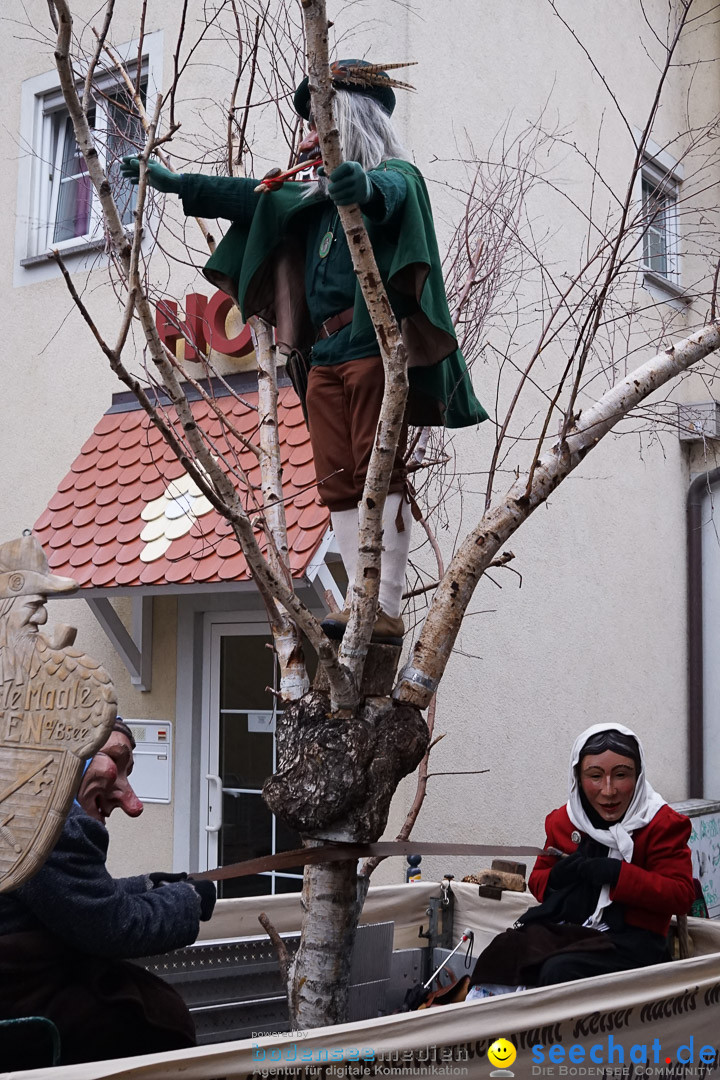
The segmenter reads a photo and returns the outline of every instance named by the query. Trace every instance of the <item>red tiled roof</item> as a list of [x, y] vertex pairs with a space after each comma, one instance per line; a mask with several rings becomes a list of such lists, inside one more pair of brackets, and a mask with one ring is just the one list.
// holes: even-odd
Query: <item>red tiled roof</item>
[[[129, 405], [126, 411], [110, 411], [102, 417], [35, 525], [35, 532], [46, 553], [52, 572], [74, 578], [82, 588], [107, 588], [115, 586], [170, 585], [239, 581], [249, 579], [247, 565], [228, 523], [206, 502], [143, 409]], [[303, 574], [329, 525], [328, 511], [317, 503], [310, 441], [300, 406], [291, 388], [280, 388], [279, 429], [291, 568], [295, 578]], [[240, 466], [259, 491], [260, 478], [257, 457], [232, 436], [224, 433], [205, 401], [192, 402], [193, 416], [216, 444], [216, 452]], [[221, 403], [235, 429], [247, 438], [256, 439], [257, 411], [228, 395]], [[250, 405], [257, 404], [257, 392], [241, 395]]]

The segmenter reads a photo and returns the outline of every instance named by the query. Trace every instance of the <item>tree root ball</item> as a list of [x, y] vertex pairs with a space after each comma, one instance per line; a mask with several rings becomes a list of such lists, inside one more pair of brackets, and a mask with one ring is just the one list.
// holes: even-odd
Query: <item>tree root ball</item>
[[313, 691], [287, 707], [278, 725], [277, 740], [279, 768], [264, 784], [263, 796], [271, 811], [292, 828], [305, 834], [323, 830], [341, 829], [359, 842], [373, 842], [381, 836], [385, 827], [392, 797], [401, 779], [415, 770], [425, 753], [429, 739], [427, 727], [419, 710], [412, 706], [394, 703], [388, 698], [366, 699], [352, 718], [332, 716], [328, 698], [320, 692]]

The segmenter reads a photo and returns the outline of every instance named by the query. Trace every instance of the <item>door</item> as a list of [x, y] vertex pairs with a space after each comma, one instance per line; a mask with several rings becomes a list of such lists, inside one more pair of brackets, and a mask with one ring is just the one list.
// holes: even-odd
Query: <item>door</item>
[[[200, 852], [205, 851], [207, 868], [260, 857], [301, 846], [299, 835], [274, 818], [262, 800], [261, 788], [276, 766], [275, 726], [277, 714], [272, 688], [276, 685], [275, 661], [266, 624], [209, 620], [206, 631], [206, 688], [203, 731], [201, 822]], [[234, 897], [297, 891], [302, 887], [302, 866], [281, 872], [273, 872], [219, 882], [219, 896]]]

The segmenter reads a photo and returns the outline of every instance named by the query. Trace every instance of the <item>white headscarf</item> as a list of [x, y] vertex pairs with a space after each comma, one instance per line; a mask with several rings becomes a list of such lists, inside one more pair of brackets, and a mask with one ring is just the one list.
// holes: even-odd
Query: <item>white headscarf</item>
[[[566, 807], [571, 823], [580, 831], [609, 848], [608, 856], [631, 862], [634, 846], [632, 834], [649, 823], [666, 801], [652, 787], [645, 777], [645, 762], [642, 744], [634, 732], [619, 723], [592, 725], [576, 739], [572, 749], [570, 765], [569, 796]], [[580, 784], [576, 769], [584, 745], [593, 735], [609, 730], [617, 731], [626, 736], [632, 736], [637, 742], [640, 760], [640, 769], [631, 801], [621, 821], [604, 830], [592, 824], [583, 806], [580, 795]], [[602, 885], [597, 908], [585, 925], [594, 926], [602, 922], [602, 911], [610, 902], [610, 885]]]

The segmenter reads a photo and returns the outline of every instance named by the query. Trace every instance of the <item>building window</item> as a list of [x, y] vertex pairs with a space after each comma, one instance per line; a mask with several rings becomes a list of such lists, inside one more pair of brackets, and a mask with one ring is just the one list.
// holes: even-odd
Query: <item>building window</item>
[[[43, 276], [58, 272], [48, 261], [48, 253], [57, 248], [75, 270], [89, 254], [97, 259], [97, 249], [103, 242], [103, 214], [74, 135], [72, 123], [58, 84], [56, 71], [26, 80], [23, 84], [20, 139], [23, 150], [19, 165], [15, 284], [24, 284]], [[93, 99], [88, 118], [101, 162], [108, 175], [124, 224], [132, 225], [136, 189], [119, 176], [119, 161], [124, 154], [135, 152], [143, 145], [144, 133], [130, 93], [118, 72], [112, 69], [99, 72], [94, 84]], [[161, 81], [162, 33], [152, 33], [145, 38], [140, 71], [140, 92], [144, 104], [147, 95], [154, 96]], [[119, 52], [128, 59], [128, 72], [134, 81], [138, 75], [138, 42], [131, 42]]]
[[677, 218], [679, 183], [672, 171], [661, 167], [654, 161], [647, 160], [643, 166], [641, 176], [643, 245], [642, 250], [643, 268], [648, 274], [674, 285], [679, 285], [678, 235]]
[[[65, 107], [53, 110], [44, 109], [43, 123], [47, 130], [43, 141], [50, 145], [48, 171], [40, 170], [39, 213], [36, 238], [34, 242], [35, 254], [53, 248], [61, 249], [69, 243], [84, 240], [91, 242], [99, 237], [102, 229], [102, 212], [81, 152], [76, 142], [71, 119]], [[111, 93], [98, 91], [97, 102], [88, 117], [101, 161], [108, 174], [124, 224], [131, 224], [135, 197], [135, 186], [121, 180], [119, 173], [119, 160], [125, 154], [137, 152], [143, 145], [143, 129], [128, 92], [123, 88]], [[141, 84], [143, 97], [147, 81]]]

